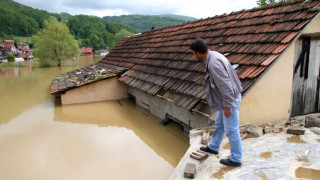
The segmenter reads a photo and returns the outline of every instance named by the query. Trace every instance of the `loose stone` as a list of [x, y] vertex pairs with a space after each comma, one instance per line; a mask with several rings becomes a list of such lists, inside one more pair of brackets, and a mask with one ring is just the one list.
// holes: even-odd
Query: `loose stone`
[[184, 175], [185, 178], [193, 179], [195, 177], [196, 171], [196, 165], [192, 163], [187, 163], [185, 168]]
[[298, 135], [303, 135], [305, 133], [305, 129], [302, 127], [291, 127], [287, 129], [287, 133], [289, 134]]
[[305, 121], [305, 127], [320, 127], [320, 119], [314, 116], [310, 115], [311, 116], [306, 116]]

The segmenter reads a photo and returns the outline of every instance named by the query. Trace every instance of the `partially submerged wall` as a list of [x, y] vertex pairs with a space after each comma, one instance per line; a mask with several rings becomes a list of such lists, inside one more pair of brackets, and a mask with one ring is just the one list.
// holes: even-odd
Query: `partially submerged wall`
[[62, 105], [71, 104], [102, 101], [122, 99], [127, 98], [127, 86], [121, 82], [117, 80], [117, 77], [112, 77], [114, 78], [110, 78], [103, 80], [102, 80], [70, 90], [61, 95], [61, 99]]
[[175, 121], [183, 126], [184, 126], [185, 130], [188, 130], [190, 128], [194, 128], [205, 127], [209, 125], [210, 125], [210, 123], [209, 118], [198, 113], [185, 109], [186, 108], [176, 106], [173, 101], [167, 100], [169, 99], [164, 99], [157, 95], [153, 96], [149, 94], [137, 89], [132, 87], [128, 87], [128, 93], [134, 97], [137, 105], [141, 106], [142, 107], [162, 120], [170, 119]]

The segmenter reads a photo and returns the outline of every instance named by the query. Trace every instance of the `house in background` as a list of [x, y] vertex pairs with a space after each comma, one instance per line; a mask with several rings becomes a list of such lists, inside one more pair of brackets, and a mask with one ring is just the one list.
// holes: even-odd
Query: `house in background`
[[81, 49], [81, 53], [87, 55], [94, 55], [94, 51], [93, 48], [89, 48], [83, 47]]
[[100, 55], [103, 56], [107, 55], [109, 52], [108, 50], [104, 49], [100, 49]]
[[29, 46], [29, 44], [25, 42], [20, 42], [17, 44], [19, 48], [19, 46], [20, 46], [26, 49], [30, 49]]
[[25, 47], [28, 47], [26, 46], [18, 46], [19, 52], [19, 58], [23, 58], [25, 60], [32, 60], [33, 58], [32, 54], [32, 50], [31, 50]]
[[[237, 74], [242, 83], [243, 89], [243, 98], [240, 108], [240, 119], [241, 123], [249, 122], [260, 125], [285, 119], [289, 120], [290, 116], [315, 112], [319, 112], [320, 107], [319, 103], [320, 25], [320, 0], [297, 1], [241, 11], [177, 25], [147, 31], [124, 39], [106, 56], [93, 66], [101, 68], [106, 68], [115, 70], [123, 68], [118, 74], [119, 87], [125, 84], [128, 97], [161, 119], [170, 119], [180, 123], [187, 128], [194, 128], [208, 126], [210, 113], [206, 98], [204, 84], [205, 70], [204, 63], [196, 60], [189, 48], [190, 43], [197, 38], [201, 38], [208, 42], [209, 48], [224, 53], [236, 69]], [[60, 97], [63, 105], [70, 88], [75, 95], [77, 90], [70, 82], [70, 76], [66, 73], [52, 83], [51, 93]], [[92, 68], [87, 67], [77, 70], [83, 73], [92, 73]], [[89, 98], [78, 92], [77, 98]]]
[[19, 51], [17, 46], [14, 41], [15, 40], [5, 40], [1, 43], [0, 44], [0, 57], [1, 59], [5, 59], [8, 54], [12, 54], [16, 56], [17, 57], [19, 57]]

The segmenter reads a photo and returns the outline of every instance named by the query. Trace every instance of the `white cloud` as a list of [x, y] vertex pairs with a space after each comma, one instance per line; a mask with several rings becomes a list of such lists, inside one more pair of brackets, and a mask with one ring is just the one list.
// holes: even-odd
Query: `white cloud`
[[229, 13], [233, 11], [238, 11], [244, 9], [250, 9], [257, 6], [255, 0], [203, 0], [198, 1], [192, 0], [122, 0], [58, 0], [54, 1], [40, 0], [17, 0], [17, 2], [36, 8], [46, 10], [50, 12], [66, 12], [73, 15], [78, 14], [84, 14], [100, 16], [107, 16], [129, 14], [143, 14], [147, 15], [168, 14], [176, 14], [189, 16], [199, 18], [206, 18], [225, 13]]
[[88, 9], [90, 8], [85, 9], [73, 8], [67, 7], [63, 7], [62, 9], [61, 7], [61, 12], [66, 12], [72, 15], [83, 14], [87, 15], [91, 15], [100, 17], [109, 16], [113, 16], [126, 15], [130, 14], [130, 13], [122, 9]]
[[177, 14], [183, 15], [187, 15], [193, 17], [199, 18], [203, 18], [212, 17], [216, 15], [220, 15], [226, 13], [230, 13], [233, 11], [239, 11], [243, 9], [250, 9], [255, 7], [256, 5], [256, 1], [252, 0], [236, 0], [238, 1], [230, 0], [203, 0], [195, 6], [193, 3], [189, 3], [184, 6]]

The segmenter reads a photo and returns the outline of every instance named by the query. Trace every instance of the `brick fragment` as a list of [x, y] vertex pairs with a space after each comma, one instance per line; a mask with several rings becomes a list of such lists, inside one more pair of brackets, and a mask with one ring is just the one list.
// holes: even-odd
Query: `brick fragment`
[[193, 178], [195, 177], [196, 171], [196, 165], [192, 163], [187, 163], [184, 171], [184, 178], [194, 179]]
[[198, 151], [193, 151], [190, 155], [191, 158], [201, 161], [208, 157], [208, 153], [205, 152], [200, 150], [196, 150]]
[[276, 127], [266, 127], [263, 129], [265, 133], [273, 133], [271, 132], [276, 133], [280, 133], [278, 132], [282, 131], [282, 128]]

